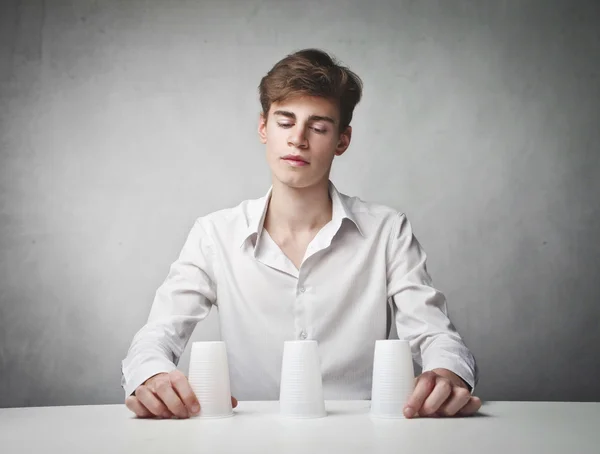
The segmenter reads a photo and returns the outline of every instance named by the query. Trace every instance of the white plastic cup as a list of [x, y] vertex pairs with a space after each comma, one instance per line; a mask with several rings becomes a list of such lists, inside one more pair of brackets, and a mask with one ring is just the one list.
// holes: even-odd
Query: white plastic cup
[[403, 409], [414, 389], [415, 380], [413, 363], [409, 342], [404, 340], [377, 340], [375, 345], [371, 403], [371, 416], [385, 418], [404, 418]]
[[285, 417], [298, 418], [318, 418], [326, 416], [324, 400], [320, 362], [318, 351], [318, 343], [314, 340], [303, 340], [301, 341], [285, 341], [283, 355], [281, 375], [280, 398], [280, 414]]
[[231, 399], [230, 380], [226, 346], [223, 341], [207, 341], [205, 342], [194, 342], [191, 349], [188, 380], [200, 404], [200, 411], [197, 417], [214, 418], [220, 418], [233, 416], [233, 411]]

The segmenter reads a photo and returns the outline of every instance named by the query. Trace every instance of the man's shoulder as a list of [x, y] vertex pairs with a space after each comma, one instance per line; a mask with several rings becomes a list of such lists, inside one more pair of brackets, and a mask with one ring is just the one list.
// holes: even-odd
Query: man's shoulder
[[263, 197], [259, 198], [242, 200], [237, 205], [220, 209], [200, 216], [196, 218], [196, 222], [206, 226], [210, 225], [217, 226], [233, 226], [239, 223], [247, 224], [248, 220], [252, 218], [255, 213], [261, 210], [265, 202]]
[[374, 201], [365, 200], [357, 196], [351, 196], [339, 193], [343, 202], [349, 212], [356, 218], [364, 222], [371, 222], [382, 223], [393, 222], [399, 217], [404, 216], [403, 212], [397, 208], [381, 203]]

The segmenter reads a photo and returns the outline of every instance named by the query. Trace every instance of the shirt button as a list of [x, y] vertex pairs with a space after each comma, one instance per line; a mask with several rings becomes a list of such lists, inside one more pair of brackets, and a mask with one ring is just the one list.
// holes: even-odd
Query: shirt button
[[307, 338], [307, 333], [304, 331], [303, 330], [300, 334], [300, 338], [304, 340], [305, 339]]
[[305, 287], [300, 287], [299, 290], [302, 294], [303, 293], [305, 292]]

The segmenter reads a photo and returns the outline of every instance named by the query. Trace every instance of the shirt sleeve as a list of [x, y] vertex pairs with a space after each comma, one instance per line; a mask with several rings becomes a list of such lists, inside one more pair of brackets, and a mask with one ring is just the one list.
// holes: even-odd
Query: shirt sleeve
[[135, 335], [125, 358], [122, 362], [122, 376], [121, 383], [126, 397], [132, 394], [137, 387], [153, 375], [174, 370], [198, 322], [206, 318], [216, 300], [216, 289], [213, 276], [214, 254], [211, 243], [199, 219], [192, 228], [176, 261], [172, 264], [165, 280], [156, 292], [147, 322]]
[[394, 303], [395, 321], [399, 338], [408, 340], [411, 347], [413, 358], [422, 368], [423, 372], [438, 368], [448, 369], [463, 379], [473, 391], [478, 380], [478, 372], [475, 359], [449, 319], [446, 298], [442, 293], [433, 287], [432, 281], [426, 267], [426, 254], [413, 233], [410, 223], [404, 214], [398, 213], [391, 228], [388, 246], [387, 273], [388, 296]]

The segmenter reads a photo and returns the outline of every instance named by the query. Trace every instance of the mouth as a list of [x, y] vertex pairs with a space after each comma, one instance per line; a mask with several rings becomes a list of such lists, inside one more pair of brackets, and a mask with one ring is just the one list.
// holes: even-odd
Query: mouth
[[304, 166], [309, 165], [309, 162], [296, 155], [287, 155], [282, 158], [280, 158], [293, 166]]

